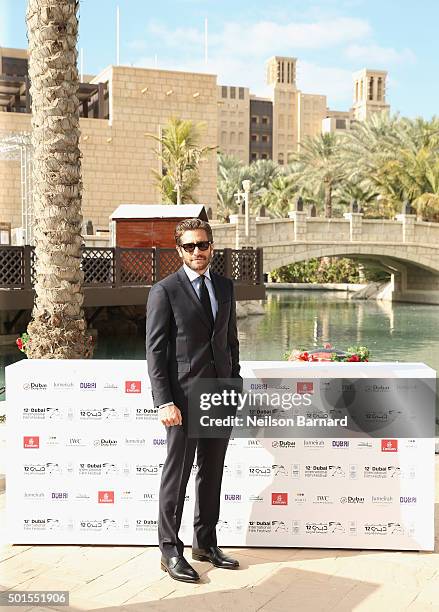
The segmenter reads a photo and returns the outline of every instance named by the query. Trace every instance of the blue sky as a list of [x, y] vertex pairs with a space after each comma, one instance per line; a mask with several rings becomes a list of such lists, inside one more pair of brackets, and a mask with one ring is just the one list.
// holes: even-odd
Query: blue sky
[[[265, 61], [272, 55], [290, 55], [298, 58], [297, 86], [304, 92], [327, 94], [329, 107], [343, 110], [350, 108], [352, 101], [352, 72], [363, 67], [386, 69], [389, 73], [387, 99], [393, 110], [405, 115], [430, 117], [439, 113], [439, 38], [437, 31], [439, 20], [439, 2], [435, 0], [318, 0], [240, 0], [80, 0], [80, 45], [84, 53], [84, 69], [86, 73], [95, 73], [116, 60], [115, 27], [116, 6], [120, 5], [121, 23], [121, 64], [162, 68], [204, 71], [218, 74], [218, 83], [248, 86], [254, 94], [267, 95], [265, 83]], [[26, 47], [25, 14], [26, 0], [0, 0], [0, 46]], [[204, 20], [207, 16], [209, 25], [209, 61], [206, 67], [204, 60]]]

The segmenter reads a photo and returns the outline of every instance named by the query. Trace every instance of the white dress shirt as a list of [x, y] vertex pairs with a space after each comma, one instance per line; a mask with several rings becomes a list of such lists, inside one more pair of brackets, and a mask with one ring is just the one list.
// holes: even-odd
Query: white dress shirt
[[[210, 275], [210, 271], [209, 266], [204, 273], [206, 287], [207, 287], [210, 299], [214, 321], [217, 315], [218, 307], [218, 303], [215, 295], [212, 281]], [[183, 268], [190, 281], [193, 288], [194, 288], [199, 300], [201, 296], [201, 275], [197, 272], [193, 270], [183, 262]], [[159, 406], [159, 410], [160, 409], [173, 404], [173, 402], [169, 402]]]

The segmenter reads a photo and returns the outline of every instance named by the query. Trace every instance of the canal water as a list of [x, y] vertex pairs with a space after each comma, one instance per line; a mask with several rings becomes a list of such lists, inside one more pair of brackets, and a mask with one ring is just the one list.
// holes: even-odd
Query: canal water
[[[369, 346], [372, 361], [389, 361], [424, 362], [439, 372], [439, 306], [349, 300], [344, 292], [269, 290], [265, 304], [265, 314], [238, 320], [241, 360], [281, 360], [285, 352], [297, 348], [309, 348], [319, 346], [330, 341], [334, 347], [344, 349], [351, 345], [360, 344]], [[141, 359], [145, 357], [143, 335], [120, 337], [98, 337], [94, 359]], [[21, 358], [21, 353], [13, 347], [0, 348], [0, 388], [4, 383], [4, 367]]]

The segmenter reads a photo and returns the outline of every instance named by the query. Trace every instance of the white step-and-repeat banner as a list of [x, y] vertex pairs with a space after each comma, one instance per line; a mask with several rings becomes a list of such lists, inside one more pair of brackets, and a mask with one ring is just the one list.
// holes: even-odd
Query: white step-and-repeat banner
[[[96, 360], [90, 361], [22, 361], [6, 368], [8, 446], [7, 451], [7, 500], [8, 538], [10, 543], [104, 544], [157, 545], [158, 485], [166, 453], [166, 429], [157, 422], [157, 412], [153, 407], [145, 361]], [[231, 439], [224, 470], [218, 540], [221, 546], [272, 546], [434, 550], [434, 438], [405, 438], [391, 439], [359, 438]], [[423, 364], [301, 364], [282, 362], [242, 362], [243, 375], [250, 378], [329, 377], [370, 377], [435, 378], [435, 372]], [[191, 545], [195, 465], [187, 489], [180, 537]]]

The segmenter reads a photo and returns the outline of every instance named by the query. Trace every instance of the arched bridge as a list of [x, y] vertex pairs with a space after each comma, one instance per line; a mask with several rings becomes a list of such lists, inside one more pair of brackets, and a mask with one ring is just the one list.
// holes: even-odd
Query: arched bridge
[[241, 249], [244, 245], [263, 247], [263, 271], [268, 273], [280, 267], [293, 263], [326, 256], [341, 256], [372, 263], [392, 273], [392, 299], [397, 300], [439, 304], [439, 223], [416, 221], [416, 215], [398, 214], [394, 220], [380, 219], [364, 219], [362, 213], [346, 213], [343, 218], [309, 218], [305, 212], [290, 212], [288, 219], [250, 218], [247, 238], [245, 232], [245, 218], [241, 215], [232, 215], [230, 224], [213, 224], [215, 245], [219, 247], [232, 246]]

